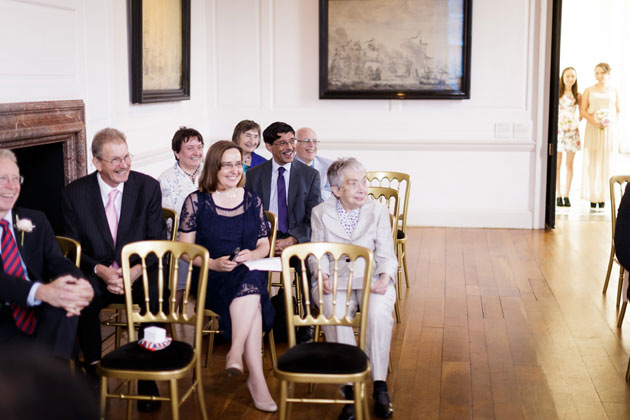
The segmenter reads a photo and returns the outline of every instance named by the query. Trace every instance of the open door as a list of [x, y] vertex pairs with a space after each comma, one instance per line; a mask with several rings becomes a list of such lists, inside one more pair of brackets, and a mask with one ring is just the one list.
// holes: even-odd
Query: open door
[[547, 155], [546, 209], [545, 216], [545, 227], [551, 229], [555, 228], [556, 182], [557, 142], [558, 99], [559, 81], [560, 48], [561, 38], [561, 28], [562, 0], [553, 0], [550, 69], [551, 80], [550, 81], [549, 121]]

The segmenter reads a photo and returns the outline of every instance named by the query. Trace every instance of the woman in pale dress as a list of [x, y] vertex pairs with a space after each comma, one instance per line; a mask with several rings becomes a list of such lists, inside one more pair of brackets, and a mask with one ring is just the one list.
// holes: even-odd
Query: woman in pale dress
[[590, 202], [591, 208], [603, 208], [605, 201], [609, 194], [608, 188], [610, 175], [610, 161], [613, 150], [613, 137], [615, 122], [620, 111], [618, 92], [608, 85], [611, 67], [606, 63], [599, 63], [595, 68], [595, 76], [597, 83], [593, 86], [586, 89], [583, 94], [580, 109], [580, 116], [587, 119], [584, 141], [583, 169], [581, 197]]
[[[576, 152], [580, 150], [580, 138], [578, 128], [579, 118], [575, 115], [578, 111], [581, 97], [578, 91], [577, 75], [575, 69], [571, 67], [568, 67], [563, 70], [560, 78], [559, 91], [558, 124], [557, 147], [558, 152], [557, 157], [557, 166], [556, 189], [558, 195], [557, 200], [557, 206], [562, 207], [570, 207], [569, 194], [573, 176], [573, 164]], [[560, 178], [563, 153], [566, 157], [566, 179], [564, 193], [561, 189], [561, 182]]]
[[[184, 201], [190, 193], [197, 190], [199, 177], [203, 160], [203, 138], [200, 132], [192, 128], [180, 127], [172, 137], [172, 148], [176, 162], [162, 173], [158, 179], [160, 183], [162, 196], [162, 207], [173, 209], [180, 215]], [[177, 307], [183, 298], [188, 264], [180, 259], [178, 274], [177, 297]], [[172, 229], [177, 229], [177, 226], [169, 226], [169, 239]]]

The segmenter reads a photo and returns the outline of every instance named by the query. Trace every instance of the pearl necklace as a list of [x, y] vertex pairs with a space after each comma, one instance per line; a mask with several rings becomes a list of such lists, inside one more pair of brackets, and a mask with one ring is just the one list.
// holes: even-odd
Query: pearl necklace
[[238, 194], [238, 190], [236, 189], [235, 188], [233, 194], [230, 194], [222, 191], [216, 190], [215, 192], [221, 196], [223, 196], [229, 199], [231, 199], [236, 198]]

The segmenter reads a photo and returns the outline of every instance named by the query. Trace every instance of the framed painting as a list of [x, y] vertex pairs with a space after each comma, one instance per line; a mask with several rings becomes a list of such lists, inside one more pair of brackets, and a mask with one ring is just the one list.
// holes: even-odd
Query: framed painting
[[132, 103], [145, 103], [184, 100], [190, 99], [190, 15], [191, 11], [190, 0], [131, 0], [131, 76]]
[[320, 0], [320, 68], [319, 99], [470, 99], [470, 71], [472, 0]]

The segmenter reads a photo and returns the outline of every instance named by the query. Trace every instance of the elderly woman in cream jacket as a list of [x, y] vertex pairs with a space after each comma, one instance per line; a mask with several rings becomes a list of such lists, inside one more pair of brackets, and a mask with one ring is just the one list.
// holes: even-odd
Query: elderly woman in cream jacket
[[[393, 408], [387, 390], [386, 380], [393, 323], [392, 313], [396, 297], [393, 280], [397, 270], [397, 259], [394, 253], [394, 246], [389, 214], [386, 206], [368, 198], [368, 183], [364, 167], [354, 158], [338, 159], [332, 163], [327, 173], [333, 195], [313, 209], [311, 220], [312, 233], [311, 242], [330, 242], [360, 245], [372, 251], [374, 255], [373, 275], [371, 283], [366, 334], [366, 352], [370, 359], [374, 384], [375, 413], [380, 417], [387, 418], [393, 414]], [[322, 327], [327, 341], [357, 345], [351, 327], [337, 326]], [[324, 296], [324, 312], [329, 314], [332, 309], [330, 267], [322, 262], [322, 284]], [[362, 281], [352, 281], [351, 307], [357, 308], [362, 288]], [[348, 419], [354, 417], [353, 404], [347, 404], [343, 409], [339, 419]], [[341, 316], [344, 310], [346, 293], [337, 294], [337, 307]], [[343, 276], [348, 274], [348, 267], [339, 266], [339, 288], [343, 289]], [[348, 399], [352, 397], [352, 386], [346, 385], [343, 391]], [[356, 261], [354, 273], [362, 273], [363, 269]], [[310, 268], [313, 273], [317, 273], [317, 262]], [[317, 295], [318, 284], [314, 284], [314, 291], [313, 295]]]

